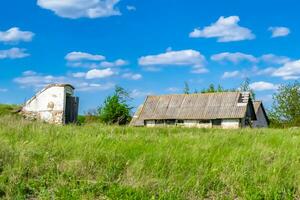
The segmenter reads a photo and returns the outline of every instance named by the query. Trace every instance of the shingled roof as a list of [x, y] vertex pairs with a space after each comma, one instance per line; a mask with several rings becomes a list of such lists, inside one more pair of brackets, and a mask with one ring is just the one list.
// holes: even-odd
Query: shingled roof
[[[252, 102], [250, 96], [249, 92], [219, 92], [221, 93], [178, 94], [172, 95], [150, 96], [147, 97], [143, 105], [137, 112], [133, 118], [131, 125], [139, 126], [144, 124], [144, 120], [176, 119], [239, 119], [243, 118], [248, 114], [252, 119], [256, 119]], [[250, 113], [246, 113], [249, 109], [246, 108], [250, 108]]]

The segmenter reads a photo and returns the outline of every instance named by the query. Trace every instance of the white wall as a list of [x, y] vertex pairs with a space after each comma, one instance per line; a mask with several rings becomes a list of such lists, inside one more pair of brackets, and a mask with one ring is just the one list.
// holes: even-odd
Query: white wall
[[[188, 127], [193, 128], [191, 127], [202, 128], [212, 128], [212, 124], [211, 120], [210, 123], [199, 123], [199, 120], [184, 120], [184, 123], [182, 124], [178, 124], [178, 126]], [[220, 128], [229, 129], [236, 129], [241, 127], [240, 124], [240, 120], [238, 119], [223, 119], [221, 123], [221, 124]], [[155, 120], [147, 120], [146, 119], [145, 124], [148, 127], [163, 126], [167, 126], [169, 125], [161, 124], [155, 124]]]
[[145, 123], [147, 127], [155, 127], [156, 125], [155, 126], [155, 121], [153, 120], [146, 120]]
[[209, 123], [199, 123], [199, 120], [184, 120], [184, 126], [186, 127], [190, 127], [205, 128], [210, 128], [212, 127], [212, 123], [211, 122]]
[[268, 123], [263, 111], [261, 106], [260, 106], [256, 114], [257, 120], [255, 121], [253, 121], [253, 127], [257, 128], [261, 128], [268, 127]]
[[240, 120], [238, 119], [223, 119], [221, 125], [222, 128], [227, 129], [235, 129], [240, 128]]
[[53, 86], [55, 87], [51, 87], [40, 93], [38, 93], [36, 97], [34, 97], [26, 103], [22, 110], [26, 117], [36, 118], [50, 123], [63, 123], [64, 119], [64, 111], [66, 98], [65, 93], [65, 87]]

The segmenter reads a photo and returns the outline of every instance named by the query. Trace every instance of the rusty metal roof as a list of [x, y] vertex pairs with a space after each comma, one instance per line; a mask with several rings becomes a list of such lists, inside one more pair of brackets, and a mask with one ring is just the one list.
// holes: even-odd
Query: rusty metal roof
[[148, 96], [146, 99], [142, 109], [138, 111], [138, 118], [135, 118], [135, 121], [151, 120], [158, 119], [225, 119], [240, 118], [244, 118], [246, 114], [248, 103], [252, 103], [249, 93], [237, 92], [221, 92], [219, 93], [181, 94], [170, 95], [152, 96]]

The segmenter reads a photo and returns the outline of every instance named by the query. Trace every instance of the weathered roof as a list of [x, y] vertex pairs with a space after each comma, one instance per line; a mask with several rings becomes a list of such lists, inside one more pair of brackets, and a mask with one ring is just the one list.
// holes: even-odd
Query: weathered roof
[[46, 91], [48, 89], [54, 87], [65, 87], [69, 86], [70, 87], [74, 90], [75, 88], [70, 84], [50, 84], [46, 86], [41, 90], [35, 94], [32, 98], [25, 102], [25, 105], [30, 103], [31, 102], [35, 99], [42, 93]]
[[262, 104], [262, 101], [253, 101], [253, 105], [254, 107], [255, 113], [257, 113], [259, 108]]
[[256, 116], [258, 112], [260, 107], [261, 107], [262, 110], [264, 114], [268, 124], [270, 124], [270, 121], [268, 117], [265, 109], [263, 105], [262, 101], [253, 101], [254, 111], [255, 109], [255, 112]]
[[135, 121], [140, 122], [145, 120], [164, 119], [222, 119], [243, 118], [245, 117], [249, 103], [250, 102], [253, 109], [252, 103], [249, 93], [235, 92], [219, 92], [221, 93], [179, 94], [172, 95], [150, 96], [147, 97], [138, 117]]

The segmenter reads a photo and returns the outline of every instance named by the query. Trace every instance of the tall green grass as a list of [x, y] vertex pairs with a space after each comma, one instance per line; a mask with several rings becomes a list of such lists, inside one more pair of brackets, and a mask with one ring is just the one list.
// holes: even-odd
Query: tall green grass
[[300, 129], [275, 130], [261, 129], [254, 130], [248, 129], [238, 130], [198, 129], [172, 128], [139, 128], [106, 126], [98, 124], [90, 124], [82, 126], [57, 126], [25, 121], [18, 116], [0, 116], [0, 198], [7, 199], [300, 199]]

